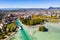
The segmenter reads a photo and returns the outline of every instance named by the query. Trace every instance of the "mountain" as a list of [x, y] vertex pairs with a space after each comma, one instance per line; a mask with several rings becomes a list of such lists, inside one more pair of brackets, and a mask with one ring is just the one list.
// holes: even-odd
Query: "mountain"
[[50, 7], [48, 8], [0, 8], [0, 10], [60, 10], [60, 7]]
[[60, 10], [60, 7], [50, 7], [47, 9], [52, 10]]

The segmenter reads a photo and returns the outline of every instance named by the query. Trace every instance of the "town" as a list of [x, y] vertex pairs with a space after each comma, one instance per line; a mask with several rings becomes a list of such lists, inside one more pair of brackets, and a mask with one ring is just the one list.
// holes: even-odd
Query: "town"
[[[19, 28], [16, 24], [16, 20], [18, 19], [22, 21], [21, 22], [25, 25], [31, 26], [38, 25], [44, 25], [42, 24], [46, 21], [47, 22], [55, 22], [53, 23], [58, 22], [60, 22], [60, 9], [54, 8], [43, 9], [39, 8], [33, 8], [29, 9], [25, 9], [11, 10], [0, 10], [0, 39], [3, 40], [1, 39], [6, 39], [6, 40], [10, 38], [9, 35], [10, 36], [16, 33], [17, 33], [17, 32]], [[44, 29], [39, 28], [41, 29], [38, 30], [44, 31], [45, 27], [43, 26]], [[48, 30], [47, 28], [46, 30]], [[9, 38], [7, 38], [8, 36]]]

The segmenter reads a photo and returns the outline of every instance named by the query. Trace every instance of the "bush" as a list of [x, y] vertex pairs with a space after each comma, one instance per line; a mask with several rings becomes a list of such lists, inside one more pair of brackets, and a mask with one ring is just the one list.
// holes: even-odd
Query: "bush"
[[13, 32], [16, 27], [16, 25], [13, 21], [12, 23], [7, 25], [8, 31]]
[[49, 30], [43, 26], [41, 27], [39, 27], [39, 31], [46, 32]]
[[32, 19], [26, 19], [22, 18], [19, 20], [21, 20], [23, 24], [28, 25], [35, 25], [44, 23], [44, 19], [36, 19], [30, 20]]

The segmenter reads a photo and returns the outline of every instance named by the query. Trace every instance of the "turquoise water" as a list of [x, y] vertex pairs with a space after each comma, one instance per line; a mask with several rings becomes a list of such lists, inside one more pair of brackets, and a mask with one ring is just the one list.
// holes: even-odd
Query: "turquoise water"
[[[27, 31], [31, 34], [33, 35], [31, 36], [37, 40], [60, 40], [60, 23], [47, 23], [43, 25], [47, 28], [48, 28], [48, 32], [42, 32], [37, 29], [39, 28], [32, 28], [32, 27], [27, 29]], [[37, 26], [36, 25], [36, 27], [37, 27]], [[28, 29], [29, 29], [29, 30], [28, 31]], [[34, 32], [35, 32], [35, 33], [34, 34]]]
[[38, 39], [36, 40], [60, 40], [60, 23], [47, 23], [43, 25], [47, 28], [48, 28], [48, 32], [47, 32], [35, 31], [37, 32], [33, 35]]
[[[26, 31], [25, 30], [20, 30], [15, 34], [15, 36], [14, 36], [14, 40], [32, 40], [31, 37], [33, 38], [33, 40], [60, 40], [60, 23], [47, 23], [43, 25], [47, 28], [48, 28], [48, 32], [42, 32], [38, 30], [38, 27], [33, 28], [33, 27], [30, 27], [26, 29]], [[19, 23], [17, 22], [18, 25]], [[29, 35], [29, 34], [31, 34]], [[27, 32], [26, 32], [27, 31]], [[29, 34], [28, 33], [29, 33]], [[31, 36], [30, 36], [31, 35]]]
[[[22, 30], [19, 30], [19, 32], [17, 34], [20, 34], [18, 36], [20, 36], [18, 38], [15, 38], [14, 40], [18, 39], [18, 40], [32, 40], [31, 36], [23, 28]], [[22, 26], [22, 28], [24, 27], [21, 24], [19, 20], [16, 20], [16, 23], [18, 26]], [[20, 32], [20, 33], [19, 33]], [[20, 37], [20, 38], [19, 38]]]

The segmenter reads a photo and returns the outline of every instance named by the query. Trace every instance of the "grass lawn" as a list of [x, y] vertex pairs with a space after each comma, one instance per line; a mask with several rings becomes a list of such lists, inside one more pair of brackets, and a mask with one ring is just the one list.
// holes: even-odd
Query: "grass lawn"
[[49, 19], [48, 22], [60, 22], [60, 19]]

